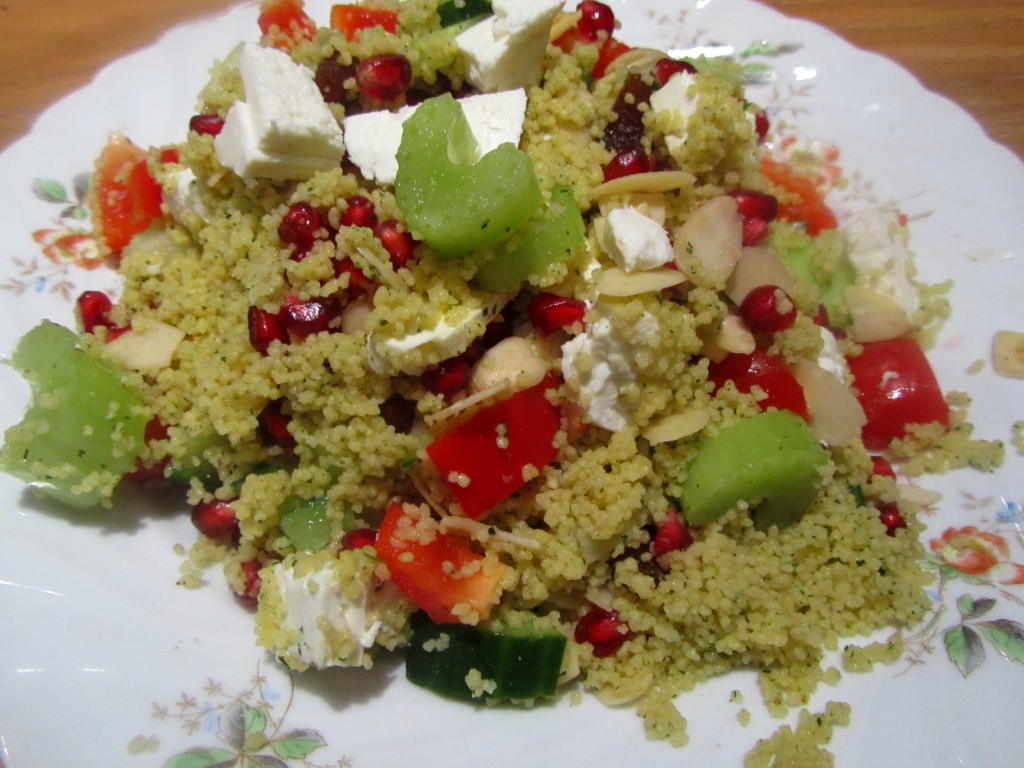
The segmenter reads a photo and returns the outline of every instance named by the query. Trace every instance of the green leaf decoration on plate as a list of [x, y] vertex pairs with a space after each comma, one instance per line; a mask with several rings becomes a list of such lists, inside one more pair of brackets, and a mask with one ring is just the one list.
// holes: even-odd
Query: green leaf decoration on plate
[[1014, 621], [1003, 619], [999, 619], [978, 624], [979, 631], [989, 640], [999, 653], [1009, 660], [1019, 663], [1024, 663], [1024, 625]]
[[276, 755], [286, 760], [304, 759], [315, 750], [327, 744], [317, 731], [305, 729], [290, 731], [282, 739], [272, 742], [270, 745]]
[[217, 748], [195, 748], [174, 756], [165, 764], [164, 768], [216, 768], [220, 766], [233, 766], [237, 761], [236, 753]]
[[968, 626], [959, 625], [946, 631], [943, 638], [948, 656], [964, 677], [966, 677], [984, 662], [985, 655], [983, 644], [978, 633]]
[[46, 202], [55, 203], [63, 203], [72, 202], [68, 197], [67, 191], [63, 185], [55, 180], [37, 178], [33, 180], [32, 189], [36, 197]]

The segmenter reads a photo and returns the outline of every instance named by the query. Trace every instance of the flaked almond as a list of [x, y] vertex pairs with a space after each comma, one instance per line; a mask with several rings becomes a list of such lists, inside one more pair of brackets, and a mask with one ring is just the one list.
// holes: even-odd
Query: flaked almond
[[656, 418], [641, 430], [641, 434], [651, 445], [679, 440], [697, 433], [707, 425], [710, 419], [709, 413], [706, 409], [695, 406], [690, 406], [681, 411]]
[[627, 272], [617, 267], [610, 267], [600, 273], [597, 283], [597, 292], [604, 295], [618, 297], [628, 297], [662, 290], [679, 285], [685, 282], [685, 276], [677, 270], [665, 268], [631, 272]]
[[993, 366], [997, 374], [1008, 377], [1019, 378], [1024, 378], [1024, 333], [1014, 331], [1002, 330], [994, 334], [992, 349]]
[[850, 387], [833, 373], [825, 370], [812, 361], [803, 358], [789, 368], [803, 390], [809, 414], [809, 426], [818, 438], [829, 445], [842, 445], [859, 438], [863, 426], [867, 420], [863, 409]]
[[726, 282], [726, 294], [738, 307], [751, 291], [763, 285], [771, 285], [781, 287], [789, 296], [794, 294], [796, 287], [795, 280], [782, 260], [770, 247], [744, 247], [738, 262]]
[[860, 286], [848, 286], [844, 292], [844, 299], [850, 312], [852, 321], [849, 334], [855, 342], [862, 343], [887, 340], [901, 336], [911, 330], [912, 324], [905, 310], [891, 298], [874, 290]]
[[703, 287], [720, 288], [733, 272], [741, 256], [743, 234], [742, 217], [738, 212], [735, 200], [729, 196], [721, 196], [708, 201], [692, 211], [684, 223], [675, 231], [674, 246], [676, 266], [692, 282]]

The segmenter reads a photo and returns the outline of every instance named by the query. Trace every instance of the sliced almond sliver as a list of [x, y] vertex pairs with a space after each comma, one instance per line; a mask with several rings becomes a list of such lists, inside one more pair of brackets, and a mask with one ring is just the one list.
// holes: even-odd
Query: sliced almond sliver
[[695, 178], [693, 174], [685, 171], [659, 171], [655, 172], [634, 174], [617, 178], [599, 185], [592, 190], [592, 195], [595, 200], [608, 196], [641, 193], [667, 192], [694, 186]]
[[906, 334], [913, 326], [905, 310], [888, 296], [868, 288], [857, 286], [848, 286], [844, 292], [844, 299], [850, 311], [852, 320], [851, 337], [858, 343], [888, 340]]
[[709, 422], [709, 413], [705, 409], [694, 406], [675, 413], [666, 415], [653, 420], [641, 431], [641, 435], [651, 444], [657, 444], [682, 439], [698, 432]]
[[993, 365], [997, 374], [1008, 377], [1019, 378], [1024, 378], [1024, 333], [1014, 331], [1000, 330], [994, 335], [992, 349]]
[[617, 297], [628, 297], [661, 290], [679, 285], [685, 282], [685, 276], [677, 270], [664, 268], [631, 272], [627, 272], [617, 267], [613, 267], [603, 270], [600, 274], [597, 284], [597, 290], [599, 294]]

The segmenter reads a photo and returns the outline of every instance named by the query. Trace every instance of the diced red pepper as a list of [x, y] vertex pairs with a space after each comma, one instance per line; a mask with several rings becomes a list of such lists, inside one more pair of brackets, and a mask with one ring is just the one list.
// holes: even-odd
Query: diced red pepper
[[[485, 557], [473, 550], [468, 539], [449, 535], [422, 525], [422, 519], [394, 501], [386, 512], [374, 544], [377, 554], [386, 565], [394, 584], [436, 623], [459, 623], [459, 618], [452, 612], [456, 606], [466, 604], [482, 618], [486, 618], [497, 599], [500, 579], [505, 566], [479, 567]], [[421, 527], [429, 528], [423, 537], [419, 536]]]
[[[591, 74], [593, 80], [597, 80], [605, 75], [608, 67], [613, 61], [631, 49], [631, 47], [617, 40], [613, 37], [608, 37], [600, 45], [598, 57]], [[566, 53], [570, 53], [577, 44], [595, 44], [594, 40], [590, 39], [577, 28], [572, 28], [555, 40], [554, 44]]]
[[730, 354], [719, 362], [710, 364], [708, 378], [714, 383], [716, 391], [728, 381], [732, 380], [739, 391], [749, 393], [754, 386], [759, 386], [768, 396], [758, 402], [762, 412], [771, 407], [794, 412], [806, 420], [808, 416], [806, 401], [802, 388], [788, 368], [778, 359], [758, 350], [750, 354]]
[[854, 390], [867, 418], [861, 435], [868, 450], [884, 450], [892, 439], [905, 437], [909, 425], [937, 422], [946, 427], [949, 423], [949, 410], [933, 370], [918, 343], [911, 338], [902, 337], [894, 339], [865, 343], [861, 354], [847, 359], [853, 379]]
[[261, 5], [257, 23], [263, 35], [273, 47], [289, 51], [299, 42], [312, 39], [317, 27], [315, 22], [305, 13], [303, 0], [265, 0]]
[[146, 151], [119, 135], [114, 135], [101, 152], [96, 162], [95, 192], [91, 199], [92, 215], [102, 242], [111, 254], [118, 254], [135, 235], [149, 227], [154, 220], [161, 217], [162, 189], [149, 172]]
[[561, 412], [559, 406], [548, 400], [545, 392], [553, 387], [553, 380], [548, 379], [478, 411], [472, 417], [443, 435], [425, 449], [466, 515], [478, 520], [492, 507], [526, 484], [524, 472], [529, 465], [539, 471], [556, 458], [558, 450], [554, 443], [556, 433], [561, 429]]
[[592, 76], [594, 80], [598, 80], [604, 76], [608, 68], [612, 62], [624, 54], [631, 50], [631, 47], [613, 38], [608, 38], [600, 48], [597, 61], [592, 71]]
[[390, 33], [395, 33], [398, 23], [398, 17], [396, 13], [390, 10], [370, 7], [356, 4], [338, 4], [331, 7], [330, 26], [335, 29], [341, 31], [347, 40], [354, 40], [357, 34], [363, 30], [374, 27], [381, 27]]
[[825, 202], [823, 197], [812, 179], [797, 173], [788, 165], [764, 155], [761, 162], [761, 172], [770, 181], [799, 198], [795, 203], [778, 203], [778, 216], [788, 221], [805, 223], [809, 234], [816, 236], [824, 229], [835, 229], [839, 226], [835, 215]]

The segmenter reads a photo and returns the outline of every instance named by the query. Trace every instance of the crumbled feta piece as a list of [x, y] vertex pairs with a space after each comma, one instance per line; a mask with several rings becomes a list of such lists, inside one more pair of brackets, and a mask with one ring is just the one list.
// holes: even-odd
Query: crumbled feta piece
[[245, 178], [263, 177], [275, 180], [303, 180], [319, 171], [336, 167], [344, 157], [345, 149], [342, 131], [318, 89], [309, 70], [293, 62], [287, 54], [279, 50], [248, 44], [243, 47], [239, 56], [239, 64], [246, 100], [237, 102], [228, 111], [223, 129], [214, 139], [214, 148], [221, 163]]
[[850, 245], [849, 258], [857, 272], [857, 283], [889, 298], [910, 317], [919, 310], [919, 296], [910, 278], [911, 259], [907, 247], [904, 227], [900, 222], [896, 211], [891, 209], [877, 209], [864, 212], [849, 223], [845, 231]]
[[668, 234], [662, 226], [633, 207], [625, 207], [612, 210], [607, 217], [601, 243], [606, 253], [622, 269], [627, 272], [654, 269], [674, 261], [674, 253]]
[[460, 354], [466, 350], [472, 341], [484, 333], [488, 324], [500, 311], [509, 298], [503, 295], [478, 306], [461, 306], [449, 311], [432, 327], [397, 337], [387, 337], [378, 329], [370, 333], [367, 338], [368, 363], [371, 369], [383, 375], [395, 375], [399, 373], [419, 375], [428, 367], [431, 361], [438, 362]]
[[491, 92], [538, 85], [553, 19], [562, 6], [560, 0], [495, 0], [492, 4], [494, 14], [457, 35], [454, 41], [467, 59], [467, 80], [482, 91]]
[[694, 82], [693, 74], [686, 72], [678, 72], [671, 77], [663, 87], [653, 92], [650, 99], [650, 105], [659, 123], [665, 131], [665, 140], [667, 148], [672, 155], [685, 148], [688, 122], [698, 109], [699, 99], [690, 93], [690, 87]]
[[[598, 317], [588, 325], [587, 330], [565, 343], [562, 348], [562, 371], [567, 383], [579, 391], [582, 405], [590, 422], [598, 426], [614, 431], [626, 429], [630, 422], [628, 405], [622, 401], [620, 392], [624, 387], [635, 382], [636, 372], [633, 363], [640, 346], [653, 343], [661, 329], [655, 317], [649, 314], [643, 315], [627, 329], [618, 329], [601, 303], [594, 307]], [[577, 365], [581, 354], [587, 357], [587, 366]]]
[[164, 183], [164, 200], [173, 218], [180, 223], [187, 225], [187, 218], [191, 215], [197, 216], [204, 221], [210, 220], [211, 213], [200, 191], [200, 182], [192, 170], [186, 167], [169, 173]]
[[846, 380], [848, 368], [845, 358], [839, 349], [838, 342], [833, 333], [826, 328], [819, 326], [819, 332], [822, 339], [822, 349], [816, 361], [818, 366], [824, 370], [833, 374], [842, 381]]
[[275, 607], [276, 628], [281, 644], [273, 648], [291, 668], [343, 666], [354, 666], [363, 664], [365, 650], [373, 646], [383, 623], [368, 606], [369, 584], [359, 584], [358, 574], [348, 573], [339, 558], [326, 559], [300, 552], [263, 571], [264, 589], [275, 589], [274, 599], [264, 597], [261, 591], [261, 609], [264, 602]]
[[[376, 111], [348, 116], [344, 121], [344, 139], [350, 159], [358, 166], [363, 176], [382, 184], [393, 184], [397, 173], [397, 152], [401, 141], [403, 124], [415, 111], [417, 107], [404, 107], [396, 112]], [[473, 95], [459, 100], [478, 147], [478, 158], [505, 143], [519, 144], [526, 112], [527, 98], [525, 90], [520, 88], [503, 92]]]

